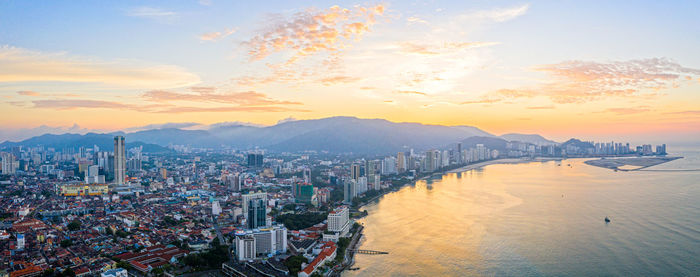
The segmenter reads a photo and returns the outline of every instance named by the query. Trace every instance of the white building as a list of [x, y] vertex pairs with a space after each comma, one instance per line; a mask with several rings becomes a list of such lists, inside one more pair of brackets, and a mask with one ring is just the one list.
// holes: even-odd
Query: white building
[[340, 206], [329, 213], [327, 220], [328, 231], [333, 232], [339, 233], [344, 236], [348, 231], [350, 227], [349, 210], [347, 206]]
[[275, 225], [268, 228], [260, 229], [250, 230], [241, 235], [236, 235], [236, 255], [239, 260], [247, 260], [254, 259], [259, 255], [274, 255], [284, 253], [287, 251], [287, 229], [281, 224], [279, 225]]
[[381, 188], [381, 179], [379, 174], [377, 174], [369, 176], [369, 184], [371, 184], [371, 188], [375, 190], [380, 190]]
[[5, 175], [11, 175], [15, 173], [16, 169], [19, 165], [19, 163], [15, 161], [15, 158], [13, 154], [9, 153], [4, 152], [0, 154], [0, 156], [2, 159], [2, 164], [1, 162], [2, 170], [2, 174]]
[[256, 259], [256, 242], [254, 236], [251, 234], [236, 236], [235, 240], [236, 258], [240, 261]]
[[221, 212], [222, 211], [221, 207], [219, 203], [219, 201], [213, 201], [212, 204], [212, 213], [214, 216], [218, 216]]
[[368, 182], [367, 177], [363, 176], [357, 179], [357, 195], [365, 193], [368, 189]]
[[397, 172], [397, 159], [392, 156], [388, 156], [390, 157], [387, 157], [383, 160], [381, 174], [383, 175], [396, 174]]

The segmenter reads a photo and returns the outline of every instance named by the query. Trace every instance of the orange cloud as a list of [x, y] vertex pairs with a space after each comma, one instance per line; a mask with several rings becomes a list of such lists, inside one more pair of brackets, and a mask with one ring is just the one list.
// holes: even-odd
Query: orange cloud
[[612, 113], [619, 115], [636, 114], [650, 111], [651, 109], [647, 107], [639, 107], [635, 108], [610, 108], [603, 111], [603, 112]]
[[401, 51], [405, 53], [411, 54], [426, 55], [436, 55], [452, 53], [462, 50], [491, 46], [499, 44], [496, 42], [447, 42], [440, 44], [429, 44], [408, 42], [404, 42], [399, 45]]
[[395, 91], [395, 93], [404, 94], [408, 94], [421, 95], [426, 96], [427, 94], [423, 92], [415, 91], [399, 90], [400, 91]]
[[223, 32], [211, 32], [200, 35], [199, 39], [203, 41], [214, 41], [222, 39], [236, 32], [236, 29], [229, 29]]
[[324, 84], [325, 85], [331, 85], [339, 83], [347, 83], [354, 82], [360, 80], [360, 78], [353, 77], [347, 76], [331, 76], [333, 77], [329, 77], [320, 79], [320, 82]]
[[40, 94], [39, 92], [33, 91], [18, 91], [17, 94], [25, 96], [39, 96]]
[[606, 97], [649, 97], [651, 94], [642, 94], [643, 89], [656, 91], [681, 86], [678, 82], [686, 75], [700, 76], [700, 70], [684, 67], [668, 59], [662, 58], [652, 58], [640, 60], [620, 61], [607, 63], [576, 61], [569, 61], [556, 64], [543, 65], [535, 68], [536, 70], [549, 73], [554, 81], [533, 88], [503, 89], [493, 92], [489, 96], [501, 99], [542, 96], [549, 97], [554, 103], [578, 103], [596, 100]]
[[148, 65], [140, 62], [112, 61], [104, 61], [96, 59], [71, 56], [61, 53], [50, 54], [7, 46], [0, 46], [0, 83], [7, 82], [29, 82], [33, 81], [42, 82], [52, 81], [61, 82], [98, 83], [113, 85], [120, 87], [133, 87], [149, 89], [158, 88], [172, 88], [193, 85], [200, 82], [200, 78], [196, 75], [176, 66], [168, 65]]
[[548, 105], [550, 106], [535, 106], [527, 107], [527, 109], [538, 110], [550, 109], [554, 109], [556, 107], [552, 105]]
[[232, 104], [238, 104], [242, 106], [260, 106], [283, 105], [300, 105], [303, 103], [292, 101], [284, 101], [272, 99], [268, 97], [265, 94], [252, 91], [245, 92], [223, 93], [214, 93], [214, 91], [210, 89], [195, 88], [198, 94], [183, 93], [160, 90], [154, 90], [145, 92], [142, 96], [147, 101], [164, 103], [181, 101], [196, 102], [202, 102]]
[[253, 61], [263, 59], [273, 53], [288, 50], [294, 52], [286, 63], [290, 64], [305, 56], [321, 52], [336, 51], [345, 47], [347, 41], [342, 39], [353, 39], [358, 40], [375, 22], [375, 17], [383, 14], [384, 8], [381, 4], [371, 7], [356, 7], [352, 10], [334, 6], [328, 9], [320, 11], [307, 11], [298, 13], [287, 19], [276, 22], [273, 26], [268, 26], [266, 31], [244, 43], [249, 49], [248, 54]]

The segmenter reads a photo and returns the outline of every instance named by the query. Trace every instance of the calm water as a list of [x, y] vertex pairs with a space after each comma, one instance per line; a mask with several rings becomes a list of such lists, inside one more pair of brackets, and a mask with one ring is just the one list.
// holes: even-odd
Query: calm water
[[[421, 182], [387, 195], [376, 203], [366, 206], [369, 216], [360, 221], [365, 227], [362, 249], [389, 251], [389, 255], [356, 255], [356, 271], [345, 272], [346, 276], [412, 275], [435, 276], [443, 275], [530, 276], [593, 275], [656, 276], [661, 275], [700, 276], [700, 172], [616, 172], [583, 164], [584, 159], [571, 159], [560, 162], [535, 162], [523, 164], [496, 165], [461, 173], [444, 175], [440, 178]], [[700, 150], [690, 150], [677, 153], [687, 158], [657, 166], [652, 169], [700, 169]], [[611, 217], [612, 223], [603, 223], [606, 216]]]

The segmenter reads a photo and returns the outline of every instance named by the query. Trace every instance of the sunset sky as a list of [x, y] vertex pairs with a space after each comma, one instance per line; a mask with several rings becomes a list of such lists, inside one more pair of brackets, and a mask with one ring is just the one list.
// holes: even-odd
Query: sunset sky
[[431, 124], [475, 126], [492, 133], [537, 133], [558, 141], [577, 136], [584, 139], [654, 139], [699, 140], [700, 126], [700, 2], [630, 1], [411, 1], [353, 2], [297, 1], [231, 1], [205, 0], [193, 1], [0, 1], [0, 141], [45, 124], [45, 129], [114, 131], [151, 124], [190, 122], [205, 124], [236, 121], [270, 125], [287, 118], [308, 119], [342, 115]]

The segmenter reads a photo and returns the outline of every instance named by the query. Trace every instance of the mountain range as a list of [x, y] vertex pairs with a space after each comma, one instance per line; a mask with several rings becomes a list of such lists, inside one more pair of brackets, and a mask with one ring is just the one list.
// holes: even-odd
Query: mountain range
[[505, 145], [506, 141], [518, 141], [539, 144], [552, 144], [556, 143], [537, 135], [509, 134], [499, 137], [472, 126], [449, 126], [391, 122], [383, 119], [362, 119], [354, 117], [331, 117], [319, 119], [286, 121], [272, 126], [255, 126], [244, 124], [227, 124], [215, 125], [205, 130], [194, 130], [174, 128], [164, 128], [127, 132], [72, 134], [46, 134], [15, 142], [0, 142], [0, 149], [15, 146], [41, 146], [58, 148], [86, 146], [91, 148], [94, 144], [103, 149], [113, 149], [113, 135], [124, 135], [127, 142], [127, 147], [144, 146], [144, 152], [157, 152], [168, 151], [164, 147], [170, 145], [189, 145], [195, 147], [215, 147], [228, 146], [244, 150], [259, 147], [278, 152], [295, 152], [309, 150], [335, 153], [380, 154], [394, 153], [409, 148], [420, 150], [443, 147], [464, 140], [465, 148], [477, 141], [487, 141], [489, 145]]

